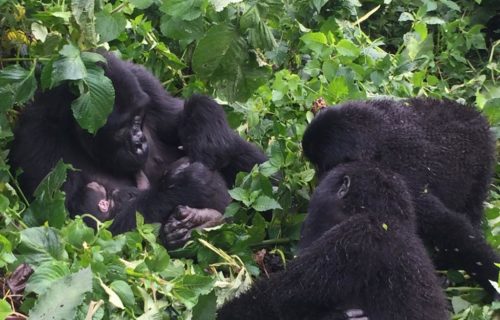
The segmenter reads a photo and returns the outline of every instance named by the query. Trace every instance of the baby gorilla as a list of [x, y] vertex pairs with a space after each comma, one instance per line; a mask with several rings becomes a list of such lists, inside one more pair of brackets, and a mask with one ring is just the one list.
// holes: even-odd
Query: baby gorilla
[[[248, 292], [223, 306], [217, 319], [233, 319], [235, 314], [240, 319], [285, 319], [289, 320], [324, 319], [340, 319], [334, 316], [338, 311], [358, 307], [368, 315], [370, 320], [444, 320], [449, 319], [444, 296], [438, 284], [432, 263], [416, 231], [415, 215], [410, 194], [402, 177], [371, 162], [352, 162], [337, 167], [325, 175], [311, 199], [310, 210], [304, 225], [303, 236], [307, 237], [321, 225], [325, 224], [331, 227], [322, 236], [306, 246], [302, 246], [298, 257], [288, 264], [287, 270], [271, 275], [269, 279], [259, 280]], [[360, 315], [346, 316], [351, 319]]]
[[[114, 233], [132, 230], [135, 226], [135, 211], [142, 213], [147, 223], [159, 222], [163, 224], [161, 238], [165, 245], [169, 248], [174, 248], [182, 245], [188, 240], [192, 230], [216, 225], [223, 222], [221, 213], [229, 203], [230, 199], [224, 179], [218, 172], [209, 169], [199, 162], [191, 162], [186, 158], [181, 158], [172, 164], [162, 178], [160, 184], [144, 190], [117, 183], [115, 181], [102, 179], [102, 176], [89, 176], [79, 172], [71, 173], [79, 177], [72, 177], [76, 182], [78, 178], [79, 191], [73, 201], [67, 203], [69, 211], [74, 215], [78, 214], [89, 213], [101, 221], [115, 219], [109, 229]], [[95, 226], [93, 219], [85, 219], [90, 225]]]

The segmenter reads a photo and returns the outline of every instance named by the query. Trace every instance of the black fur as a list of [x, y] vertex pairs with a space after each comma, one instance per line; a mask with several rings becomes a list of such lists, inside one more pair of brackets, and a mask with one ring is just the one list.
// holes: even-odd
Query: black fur
[[[497, 280], [498, 268], [493, 264], [500, 261], [497, 255], [482, 237], [480, 225], [483, 214], [483, 202], [486, 197], [494, 163], [494, 141], [486, 119], [475, 109], [452, 101], [417, 98], [400, 101], [386, 99], [352, 102], [322, 110], [311, 123], [305, 132], [302, 143], [305, 155], [316, 166], [319, 177], [339, 164], [361, 160], [376, 161], [404, 176], [415, 200], [415, 209], [417, 214], [418, 232], [430, 250], [438, 267], [464, 269], [493, 295], [494, 291], [488, 280]], [[318, 232], [309, 239], [304, 239], [304, 243], [309, 243], [322, 234]]]
[[289, 320], [336, 319], [337, 310], [359, 307], [373, 320], [405, 319], [410, 320], [449, 320], [445, 298], [434, 274], [434, 268], [420, 239], [416, 234], [415, 217], [411, 196], [401, 176], [389, 170], [381, 168], [379, 164], [366, 162], [354, 162], [338, 166], [325, 176], [313, 194], [303, 232], [306, 239], [321, 223], [327, 226], [321, 236], [314, 241], [302, 245], [298, 257], [289, 263], [286, 270], [272, 275], [268, 279], [260, 280], [246, 293], [224, 305], [218, 315], [218, 319], [284, 319]]
[[[22, 169], [23, 173], [19, 177], [19, 182], [24, 193], [30, 198], [37, 186], [61, 158], [80, 170], [70, 174], [63, 188], [66, 193], [66, 203], [71, 215], [82, 214], [81, 207], [94, 208], [90, 213], [99, 217], [100, 213], [95, 211], [95, 205], [88, 205], [89, 200], [82, 198], [88, 181], [97, 181], [104, 185], [109, 185], [111, 189], [128, 190], [138, 195], [131, 205], [121, 205], [120, 213], [115, 207], [113, 214], [115, 220], [111, 229], [116, 233], [123, 232], [135, 226], [135, 209], [142, 211], [147, 222], [165, 222], [177, 205], [187, 205], [197, 208], [215, 208], [222, 211], [221, 203], [227, 204], [227, 199], [219, 199], [227, 195], [227, 185], [222, 186], [217, 179], [206, 179], [205, 174], [214, 170], [221, 172], [228, 186], [234, 183], [235, 171], [248, 170], [255, 164], [265, 161], [266, 157], [258, 148], [245, 141], [228, 127], [222, 108], [211, 99], [204, 96], [196, 96], [186, 101], [169, 96], [157, 79], [142, 67], [119, 59], [109, 53], [104, 53], [107, 63], [103, 65], [106, 74], [112, 81], [115, 91], [115, 105], [104, 126], [94, 136], [81, 129], [73, 117], [70, 104], [76, 98], [67, 84], [36, 95], [32, 103], [25, 107], [14, 133], [14, 139], [10, 147], [9, 162], [13, 170]], [[187, 154], [192, 156], [190, 166], [178, 176], [171, 177], [167, 170], [172, 163]], [[180, 148], [186, 139], [180, 136], [196, 128], [196, 137], [190, 136], [188, 145]], [[144, 179], [146, 187], [151, 187], [151, 191], [143, 192], [134, 189], [141, 186]], [[205, 136], [214, 141], [207, 150]], [[221, 159], [214, 166], [213, 158]], [[170, 188], [172, 178], [175, 188]], [[207, 193], [215, 196], [210, 200]], [[241, 150], [246, 150], [242, 155], [238, 154]], [[208, 186], [207, 181], [216, 183]], [[207, 157], [201, 157], [195, 156], [202, 154]], [[197, 122], [203, 120], [211, 123]], [[212, 192], [214, 188], [220, 192]]]

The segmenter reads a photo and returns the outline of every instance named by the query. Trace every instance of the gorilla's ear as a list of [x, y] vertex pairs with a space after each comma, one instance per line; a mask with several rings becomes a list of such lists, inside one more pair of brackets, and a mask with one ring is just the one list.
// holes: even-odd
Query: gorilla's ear
[[350, 177], [346, 175], [345, 175], [342, 180], [342, 184], [338, 190], [337, 192], [337, 196], [341, 199], [346, 196], [349, 190], [350, 184]]

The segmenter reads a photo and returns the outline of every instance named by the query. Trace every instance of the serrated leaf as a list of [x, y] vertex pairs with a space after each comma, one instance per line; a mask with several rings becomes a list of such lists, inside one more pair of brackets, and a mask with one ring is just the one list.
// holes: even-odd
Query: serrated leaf
[[125, 29], [127, 21], [125, 17], [122, 13], [116, 13], [110, 14], [104, 11], [102, 11], [96, 14], [96, 32], [100, 35], [99, 42], [108, 42], [117, 38]]
[[103, 69], [96, 67], [88, 69], [87, 77], [84, 80], [87, 85], [87, 91], [83, 93], [80, 97], [73, 101], [71, 107], [75, 118], [81, 127], [85, 129], [91, 133], [95, 133], [98, 129], [104, 125], [113, 108], [115, 93], [113, 85], [110, 79], [105, 76]]
[[76, 219], [70, 222], [68, 226], [65, 227], [62, 231], [62, 233], [65, 237], [68, 243], [72, 245], [77, 248], [83, 248], [84, 244], [89, 244], [93, 242], [95, 238], [94, 234], [94, 230], [86, 225], [81, 218], [77, 217]]
[[230, 195], [234, 200], [241, 201], [248, 198], [248, 195], [246, 190], [240, 187], [237, 187], [233, 189], [228, 191]]
[[276, 209], [282, 209], [281, 205], [275, 200], [267, 196], [263, 195], [260, 195], [252, 205], [252, 208], [260, 212]]
[[61, 188], [67, 177], [67, 170], [74, 168], [70, 165], [66, 164], [60, 159], [55, 166], [51, 171], [42, 181], [38, 186], [34, 192], [34, 196], [38, 198], [41, 197], [47, 197], [52, 200], [56, 192], [60, 191]]
[[59, 53], [63, 56], [57, 59], [58, 60], [53, 61], [52, 66], [51, 87], [55, 86], [61, 82], [67, 80], [79, 80], [85, 78], [87, 74], [87, 71], [83, 62], [80, 56], [80, 52], [77, 48], [72, 45], [65, 45]]
[[23, 230], [20, 233], [20, 243], [17, 249], [26, 259], [28, 261], [39, 264], [53, 259], [60, 260], [66, 259], [67, 255], [62, 240], [56, 230], [56, 229], [48, 227], [36, 227]]
[[60, 261], [49, 261], [44, 263], [37, 267], [27, 282], [25, 291], [29, 292], [33, 292], [39, 294], [43, 294], [51, 287], [53, 283], [71, 273], [67, 264], [67, 263]]
[[40, 296], [35, 305], [29, 314], [30, 319], [47, 320], [60, 320], [75, 319], [76, 309], [83, 301], [85, 293], [92, 291], [92, 273], [90, 268], [86, 268], [79, 271], [79, 272], [66, 276], [54, 283], [46, 293]]
[[224, 72], [228, 65], [243, 63], [247, 54], [244, 50], [245, 46], [243, 40], [236, 32], [232, 26], [225, 24], [220, 25], [215, 25], [208, 30], [204, 38], [200, 40], [194, 52], [192, 62], [194, 71], [201, 76], [205, 78], [209, 78], [218, 70]]
[[185, 275], [173, 280], [174, 286], [172, 290], [172, 294], [179, 299], [189, 308], [193, 308], [197, 304], [199, 295], [204, 295], [209, 293], [212, 291], [215, 281], [212, 277], [197, 275]]
[[2, 92], [5, 96], [11, 103], [5, 103], [3, 108], [7, 109], [15, 102], [20, 103], [24, 103], [33, 97], [37, 87], [37, 83], [34, 74], [34, 66], [31, 70], [27, 70], [18, 65], [12, 65], [0, 70], [0, 85], [5, 87], [3, 92]]

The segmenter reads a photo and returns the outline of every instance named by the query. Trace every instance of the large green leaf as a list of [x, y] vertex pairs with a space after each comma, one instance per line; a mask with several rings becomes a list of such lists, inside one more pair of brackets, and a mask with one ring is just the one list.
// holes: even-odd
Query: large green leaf
[[170, 0], [168, 1], [164, 1], [160, 9], [163, 12], [171, 16], [173, 16], [183, 20], [191, 21], [201, 16], [202, 12], [201, 8], [203, 4], [204, 0]]
[[24, 103], [33, 97], [37, 87], [37, 83], [34, 74], [34, 66], [31, 70], [27, 70], [18, 65], [12, 65], [0, 70], [0, 97], [4, 100], [0, 102], [0, 108], [5, 110], [11, 107], [15, 102], [20, 103]]
[[34, 264], [39, 264], [53, 259], [60, 260], [67, 258], [67, 254], [64, 249], [64, 245], [56, 229], [48, 227], [36, 227], [23, 230], [20, 233], [20, 243], [17, 249], [25, 258], [26, 261]]
[[125, 17], [122, 13], [115, 13], [111, 14], [104, 11], [102, 11], [96, 14], [96, 30], [100, 37], [99, 42], [107, 42], [116, 39], [125, 29], [127, 21]]
[[172, 293], [179, 299], [189, 308], [194, 307], [198, 301], [199, 295], [203, 295], [207, 294], [211, 292], [215, 281], [213, 278], [205, 276], [199, 275], [185, 275], [177, 279], [173, 280], [174, 287]]
[[92, 291], [92, 272], [90, 268], [86, 268], [76, 273], [66, 276], [54, 283], [46, 293], [40, 296], [32, 310], [29, 313], [30, 319], [49, 320], [66, 320], [75, 318], [76, 309], [83, 301], [85, 293]]
[[242, 64], [248, 56], [245, 43], [241, 36], [235, 31], [234, 27], [228, 24], [223, 24], [214, 26], [208, 30], [204, 38], [200, 40], [194, 52], [192, 61], [193, 65], [193, 70], [201, 77], [208, 78], [214, 75], [217, 70], [219, 73], [234, 72], [232, 66]]
[[[67, 80], [79, 80], [85, 78], [87, 74], [87, 71], [83, 62], [81, 58], [79, 49], [72, 45], [65, 45], [60, 52], [61, 57], [56, 60], [52, 62], [51, 67], [51, 87], [55, 86], [61, 82]], [[45, 66], [49, 68], [49, 65]]]
[[115, 93], [111, 80], [104, 75], [104, 71], [100, 68], [96, 66], [88, 69], [87, 77], [83, 80], [87, 85], [87, 91], [80, 95], [71, 105], [75, 119], [76, 119], [81, 127], [92, 133], [94, 133], [105, 124], [108, 116], [113, 108]]
[[26, 291], [41, 294], [45, 293], [51, 287], [53, 283], [71, 273], [67, 264], [67, 263], [60, 261], [49, 261], [42, 264], [35, 269], [34, 273], [30, 277], [26, 285]]

